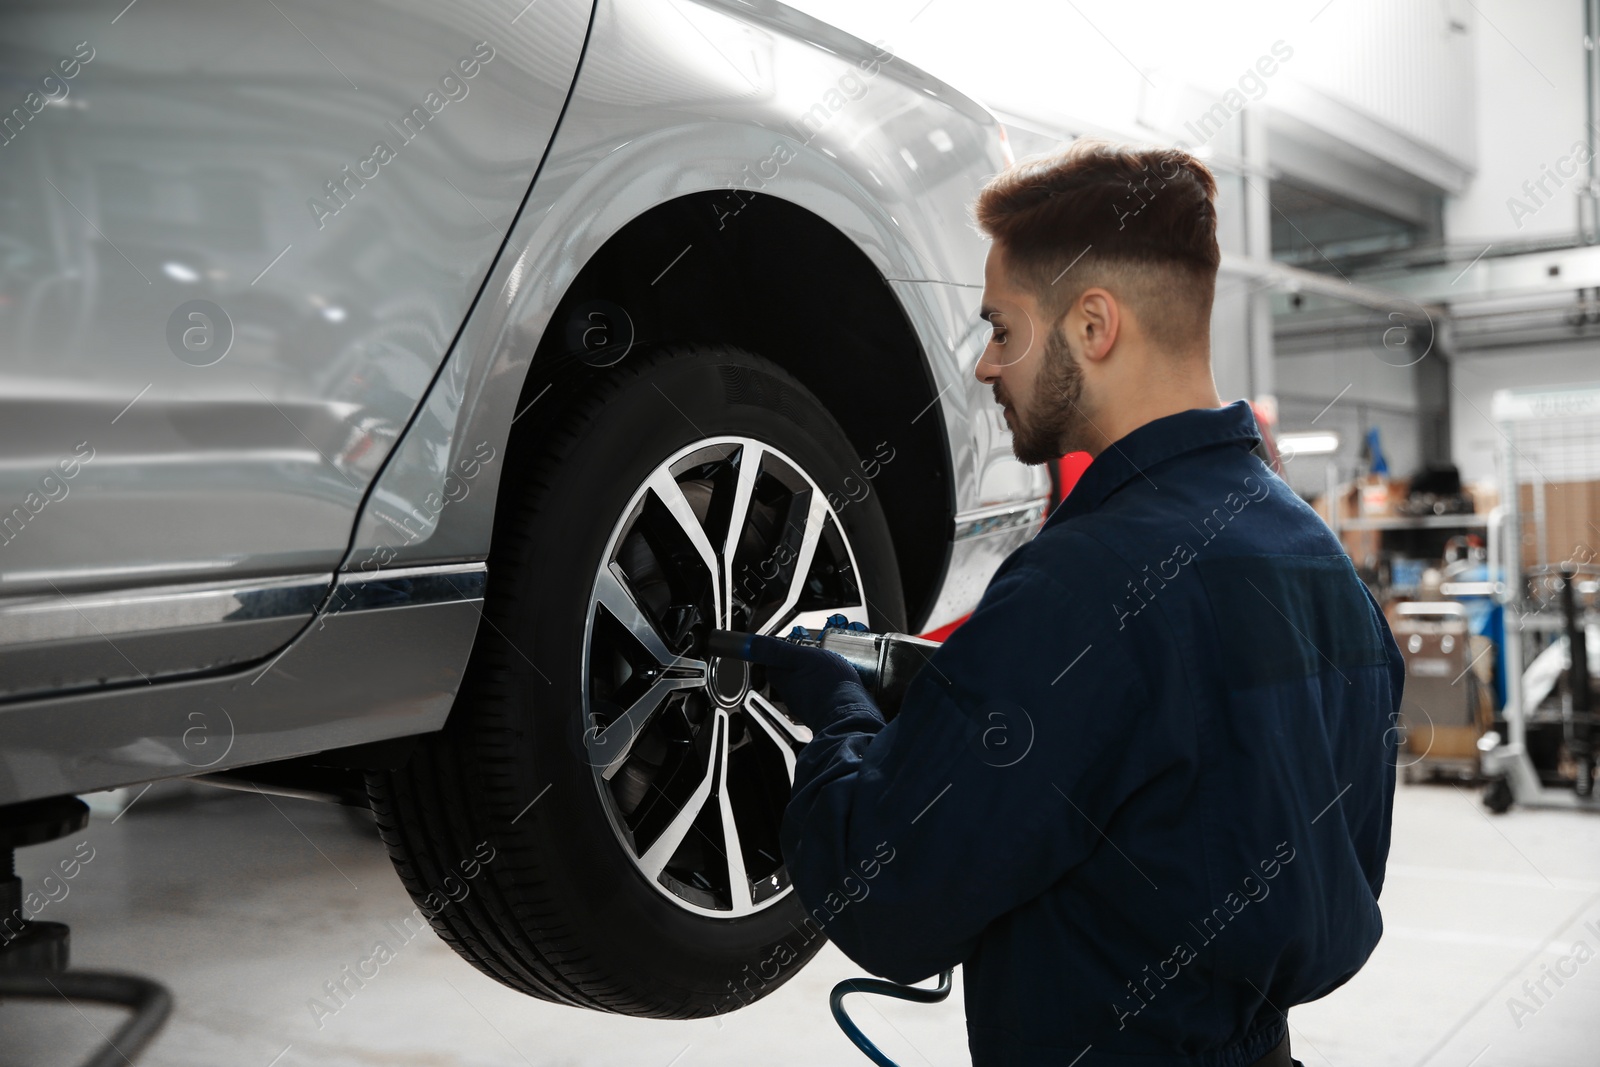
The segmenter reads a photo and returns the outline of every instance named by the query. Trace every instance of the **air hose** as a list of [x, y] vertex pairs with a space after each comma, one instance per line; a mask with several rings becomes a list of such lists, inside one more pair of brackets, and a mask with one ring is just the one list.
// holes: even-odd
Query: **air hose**
[[843, 998], [850, 993], [871, 993], [919, 1003], [937, 1003], [947, 998], [952, 988], [953, 969], [947, 969], [940, 973], [938, 985], [928, 989], [872, 978], [858, 978], [848, 979], [835, 985], [830, 996], [830, 1008], [839, 1027], [867, 1057], [880, 1067], [898, 1067], [895, 1062], [882, 1052], [859, 1028], [844, 1009]]

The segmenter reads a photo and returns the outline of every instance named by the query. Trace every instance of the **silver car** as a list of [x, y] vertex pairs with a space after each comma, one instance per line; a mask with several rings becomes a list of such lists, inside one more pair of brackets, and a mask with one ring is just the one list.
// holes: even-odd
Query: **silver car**
[[985, 248], [968, 215], [977, 188], [1008, 159], [1003, 131], [985, 109], [893, 54], [770, 0], [285, 0], [97, 5], [56, 0], [6, 5], [0, 24], [0, 804], [184, 776], [369, 804], [416, 907], [463, 956], [500, 982], [551, 1001], [643, 1016], [694, 1017], [732, 1009], [776, 988], [822, 943], [788, 880], [777, 840], [798, 749], [808, 739], [745, 666], [703, 654], [709, 628], [780, 632], [839, 613], [879, 629], [925, 633], [968, 612], [1001, 559], [1035, 532], [1050, 499], [1046, 473], [1016, 464], [997, 407], [970, 373], [986, 335], [977, 314]]

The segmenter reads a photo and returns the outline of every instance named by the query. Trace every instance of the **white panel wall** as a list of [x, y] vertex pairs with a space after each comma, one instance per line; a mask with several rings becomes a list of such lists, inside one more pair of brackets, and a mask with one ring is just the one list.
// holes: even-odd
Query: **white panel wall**
[[[1476, 42], [1480, 85], [1476, 122], [1479, 147], [1478, 172], [1468, 191], [1447, 206], [1446, 233], [1453, 244], [1568, 235], [1576, 231], [1575, 189], [1582, 176], [1566, 180], [1562, 189], [1549, 179], [1540, 205], [1521, 186], [1540, 179], [1543, 165], [1554, 169], [1584, 136], [1584, 66], [1582, 5], [1576, 0], [1473, 0], [1482, 13]], [[1515, 219], [1508, 201], [1515, 196], [1536, 211]]]
[[1471, 4], [1437, 0], [1336, 0], [1315, 16], [1298, 36], [1292, 75], [1298, 80], [1410, 139], [1470, 167], [1475, 157], [1476, 125], [1474, 121], [1474, 38], [1488, 32], [1473, 26]]

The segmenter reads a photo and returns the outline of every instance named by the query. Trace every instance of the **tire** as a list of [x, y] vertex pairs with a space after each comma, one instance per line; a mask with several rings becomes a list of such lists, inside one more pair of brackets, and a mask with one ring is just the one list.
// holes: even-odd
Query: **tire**
[[1514, 798], [1508, 780], [1501, 778], [1493, 781], [1486, 787], [1483, 796], [1483, 803], [1493, 814], [1504, 814], [1511, 807]]
[[[404, 884], [440, 936], [483, 973], [536, 998], [612, 1012], [662, 1018], [696, 1018], [732, 1010], [776, 989], [819, 949], [823, 940], [787, 880], [776, 840], [797, 750], [809, 734], [767, 699], [759, 669], [701, 658], [706, 633], [720, 617], [727, 628], [786, 633], [795, 620], [814, 626], [835, 611], [879, 629], [904, 629], [904, 608], [894, 551], [877, 493], [850, 499], [841, 492], [858, 463], [840, 426], [801, 384], [761, 357], [726, 347], [641, 348], [576, 391], [532, 458], [505, 471], [483, 620], [463, 685], [444, 731], [422, 741], [405, 769], [369, 774], [368, 787], [380, 830]], [[734, 543], [731, 584], [722, 535], [741, 499], [751, 502]], [[706, 544], [698, 545], [683, 515], [699, 520]], [[720, 574], [712, 579], [700, 548], [710, 548]], [[759, 472], [742, 499], [740, 469]], [[645, 724], [632, 735], [624, 708]]]

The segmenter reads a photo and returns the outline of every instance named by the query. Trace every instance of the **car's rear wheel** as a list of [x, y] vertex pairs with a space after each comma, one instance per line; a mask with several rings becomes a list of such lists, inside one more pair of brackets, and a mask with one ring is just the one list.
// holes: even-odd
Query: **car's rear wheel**
[[780, 986], [822, 943], [788, 881], [777, 839], [798, 750], [809, 735], [767, 696], [761, 672], [704, 655], [705, 636], [714, 627], [777, 633], [839, 613], [879, 628], [904, 628], [902, 598], [888, 528], [875, 494], [843, 503], [854, 457], [842, 430], [808, 391], [768, 361], [734, 349], [697, 347], [635, 351], [570, 402], [537, 457], [505, 476], [486, 606], [471, 666], [444, 733], [423, 742], [407, 768], [369, 779], [380, 828], [406, 886], [442, 937], [484, 972], [535, 997], [635, 1015], [693, 1017], [731, 1010]]

